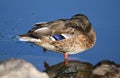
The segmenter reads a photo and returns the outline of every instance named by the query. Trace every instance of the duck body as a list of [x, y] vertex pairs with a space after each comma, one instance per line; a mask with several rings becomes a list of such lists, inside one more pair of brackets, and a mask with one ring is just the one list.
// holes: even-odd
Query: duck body
[[34, 25], [36, 26], [34, 27], [29, 31], [25, 34], [21, 35], [18, 36], [21, 41], [26, 41], [31, 42], [37, 45], [42, 47], [47, 50], [50, 50], [56, 52], [63, 53], [74, 54], [82, 52], [88, 49], [93, 47], [96, 41], [96, 35], [94, 29], [92, 27], [90, 22], [86, 16], [82, 14], [77, 14], [72, 17], [73, 18], [67, 19], [61, 19], [49, 22], [42, 23], [38, 23]]

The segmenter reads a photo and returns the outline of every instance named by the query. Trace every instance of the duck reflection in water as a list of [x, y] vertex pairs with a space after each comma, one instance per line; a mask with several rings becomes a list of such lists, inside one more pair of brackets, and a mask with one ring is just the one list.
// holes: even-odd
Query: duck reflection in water
[[67, 19], [59, 19], [54, 21], [38, 23], [34, 25], [36, 26], [34, 27], [25, 34], [21, 35], [18, 36], [18, 38], [22, 41], [26, 41], [31, 42], [35, 44], [44, 48], [44, 50], [49, 50], [60, 53], [64, 54], [65, 61], [65, 65], [69, 64], [68, 63], [68, 54], [73, 54], [80, 53], [91, 48], [95, 45], [96, 39], [96, 35], [94, 30], [91, 25], [90, 21], [88, 20], [87, 16], [86, 16], [82, 14], [77, 14], [72, 17], [73, 18]]

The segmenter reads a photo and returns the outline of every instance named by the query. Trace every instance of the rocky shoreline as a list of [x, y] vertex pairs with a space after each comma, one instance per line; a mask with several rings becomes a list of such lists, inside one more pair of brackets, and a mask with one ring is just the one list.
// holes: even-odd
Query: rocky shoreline
[[3, 60], [5, 61], [0, 61], [0, 78], [120, 78], [120, 65], [115, 63], [114, 62], [109, 60], [105, 60], [101, 61], [94, 66], [91, 64], [86, 62], [82, 62], [73, 60], [69, 61], [69, 64], [68, 65], [64, 65], [64, 62], [62, 62], [58, 64], [51, 66], [49, 66], [45, 61], [45, 65], [44, 63], [46, 69], [42, 72], [38, 71], [32, 64], [21, 59], [17, 59], [11, 58], [13, 59]]

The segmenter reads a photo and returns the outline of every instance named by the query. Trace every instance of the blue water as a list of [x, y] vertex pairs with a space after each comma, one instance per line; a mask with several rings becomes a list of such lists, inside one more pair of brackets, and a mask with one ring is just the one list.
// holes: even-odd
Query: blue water
[[120, 46], [119, 48], [120, 40], [120, 35], [119, 33], [120, 29], [120, 25], [119, 21], [120, 17], [119, 0], [98, 0], [100, 1], [94, 0], [58, 0], [60, 1], [54, 0], [32, 0], [34, 1], [26, 0], [0, 0], [0, 60], [2, 60], [10, 58], [20, 58], [30, 62], [37, 67], [37, 69], [41, 70], [41, 71], [45, 69], [43, 65], [44, 60], [45, 61], [52, 65], [56, 64], [63, 61], [63, 55], [55, 52], [47, 51], [45, 54], [42, 49], [42, 48], [26, 42], [19, 42], [16, 36], [20, 34], [26, 33], [28, 30], [32, 28], [35, 23], [40, 22], [44, 22], [51, 21], [56, 19], [65, 18], [70, 18], [75, 14], [81, 13], [87, 15], [93, 26], [97, 34], [97, 40], [96, 44], [93, 48], [82, 53], [81, 53], [74, 55], [70, 55], [70, 59], [74, 59], [82, 61], [91, 62], [89, 63], [95, 64], [104, 59], [112, 60], [120, 64]]

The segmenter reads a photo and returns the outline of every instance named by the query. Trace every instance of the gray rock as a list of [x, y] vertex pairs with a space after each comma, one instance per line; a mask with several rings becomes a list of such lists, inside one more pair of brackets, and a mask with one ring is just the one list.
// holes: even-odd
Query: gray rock
[[112, 61], [108, 60], [101, 61], [93, 67], [93, 65], [89, 63], [85, 62], [83, 62], [72, 60], [74, 61], [69, 61], [68, 65], [64, 65], [64, 62], [62, 62], [58, 64], [51, 66], [49, 66], [45, 61], [45, 65], [46, 69], [45, 71], [50, 77], [51, 78], [120, 78], [120, 65], [117, 64]]
[[0, 78], [49, 78], [47, 74], [42, 72], [40, 72], [31, 64], [23, 60], [17, 59], [8, 59], [10, 60], [1, 61], [0, 64]]
[[68, 65], [64, 65], [66, 64], [63, 62], [60, 63], [52, 66], [49, 66], [49, 65], [45, 63], [46, 70], [45, 71], [50, 77], [51, 78], [89, 78], [92, 70], [93, 69], [93, 65], [89, 63], [85, 62], [78, 61], [74, 60], [70, 60], [68, 63]]
[[49, 74], [50, 78], [120, 78], [120, 65], [117, 64], [111, 61], [107, 60], [101, 61], [93, 67], [93, 65], [89, 63], [85, 62], [75, 61], [69, 61], [69, 64], [68, 65], [64, 65], [64, 62], [62, 62], [58, 64], [51, 66], [49, 66], [46, 62], [45, 66], [46, 68], [45, 72], [40, 72], [31, 64], [23, 60], [17, 59], [7, 59], [9, 60], [1, 61], [0, 62], [0, 78], [49, 78], [48, 76]]
[[120, 65], [117, 64], [112, 61], [106, 60], [100, 62], [96, 65], [95, 65], [90, 78], [120, 78]]

